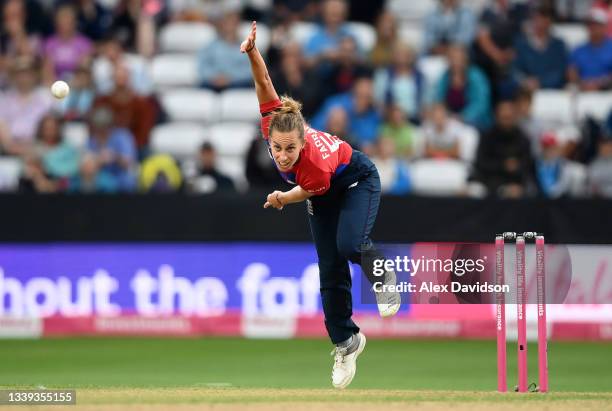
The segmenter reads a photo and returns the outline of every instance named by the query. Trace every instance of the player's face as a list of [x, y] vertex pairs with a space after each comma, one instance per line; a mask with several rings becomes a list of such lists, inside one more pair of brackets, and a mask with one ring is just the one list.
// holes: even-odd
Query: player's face
[[294, 130], [287, 132], [282, 132], [275, 129], [270, 137], [270, 145], [272, 154], [275, 162], [279, 170], [284, 172], [290, 170], [296, 162], [303, 147], [303, 142], [300, 138], [298, 130]]

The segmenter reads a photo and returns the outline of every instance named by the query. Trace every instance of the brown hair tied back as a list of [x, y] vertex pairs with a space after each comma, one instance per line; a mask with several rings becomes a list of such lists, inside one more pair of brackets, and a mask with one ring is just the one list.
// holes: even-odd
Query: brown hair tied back
[[294, 130], [298, 131], [300, 140], [303, 140], [304, 136], [304, 126], [305, 122], [301, 112], [301, 103], [287, 96], [282, 96], [281, 98], [282, 106], [281, 106], [275, 110], [269, 126], [269, 135], [272, 135], [273, 130], [276, 130], [280, 132], [290, 132]]

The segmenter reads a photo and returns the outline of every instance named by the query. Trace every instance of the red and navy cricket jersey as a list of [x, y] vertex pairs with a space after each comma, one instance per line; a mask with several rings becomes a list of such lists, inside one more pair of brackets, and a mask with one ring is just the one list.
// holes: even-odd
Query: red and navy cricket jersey
[[[305, 190], [315, 195], [321, 195], [329, 190], [332, 178], [340, 173], [349, 165], [352, 154], [352, 148], [348, 143], [327, 133], [305, 126], [304, 135], [305, 145], [299, 156], [298, 160], [291, 170], [284, 172], [279, 171], [284, 180], [292, 184], [297, 184]], [[282, 105], [280, 99], [260, 105], [260, 110], [262, 114], [261, 127], [264, 138], [268, 142], [269, 134], [269, 126], [274, 109]]]

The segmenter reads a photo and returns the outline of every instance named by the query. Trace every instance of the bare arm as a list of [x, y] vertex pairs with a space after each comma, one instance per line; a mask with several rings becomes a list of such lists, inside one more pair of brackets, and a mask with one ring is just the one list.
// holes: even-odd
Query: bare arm
[[256, 22], [253, 20], [251, 30], [248, 36], [242, 43], [240, 47], [241, 52], [248, 55], [251, 67], [252, 75], [255, 85], [258, 100], [260, 105], [266, 103], [279, 99], [268, 73], [266, 65], [264, 60], [256, 46], [255, 42], [256, 38]]
[[275, 191], [268, 195], [266, 203], [264, 204], [264, 208], [272, 207], [276, 208], [280, 210], [287, 204], [296, 203], [301, 202], [313, 196], [313, 194], [308, 192], [298, 185], [292, 189], [288, 191], [284, 192], [280, 191]]

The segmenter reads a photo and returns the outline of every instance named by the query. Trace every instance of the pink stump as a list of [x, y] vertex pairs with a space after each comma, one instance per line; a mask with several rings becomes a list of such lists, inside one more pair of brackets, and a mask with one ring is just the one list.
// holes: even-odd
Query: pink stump
[[543, 236], [536, 236], [536, 269], [537, 291], [538, 332], [538, 358], [539, 380], [539, 392], [548, 392], [548, 372], [547, 349], [547, 335], [546, 312], [545, 274], [545, 245]]
[[[506, 340], [505, 302], [504, 292], [500, 292], [496, 294], [496, 319], [497, 341], [497, 358], [498, 380], [498, 392], [507, 392], [507, 363]], [[504, 241], [503, 236], [496, 236], [495, 244], [496, 258], [495, 265], [496, 263], [496, 285], [504, 285]]]
[[517, 236], [516, 241], [516, 263], [517, 285], [517, 316], [518, 338], [518, 392], [527, 392], [528, 388], [527, 355], [526, 322], [525, 308], [526, 308], [525, 261], [525, 241], [523, 236]]

